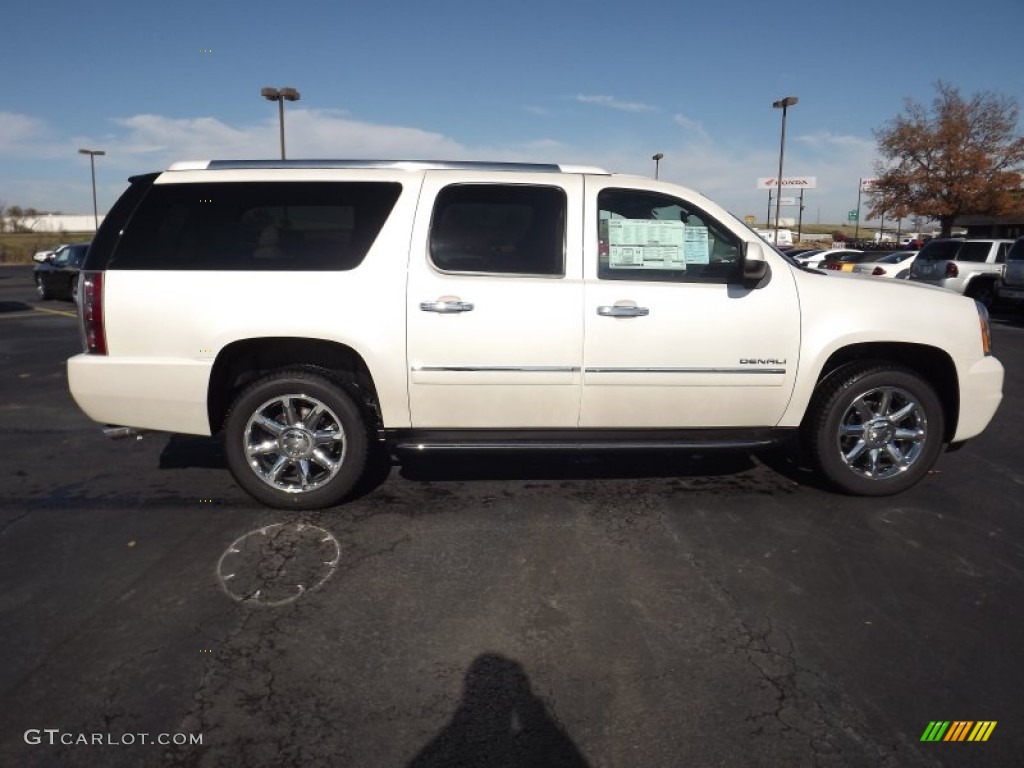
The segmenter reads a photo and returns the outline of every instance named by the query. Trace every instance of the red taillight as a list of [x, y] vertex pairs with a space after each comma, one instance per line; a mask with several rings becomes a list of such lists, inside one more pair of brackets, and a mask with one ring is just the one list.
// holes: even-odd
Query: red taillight
[[90, 354], [107, 355], [103, 314], [103, 272], [83, 272], [80, 276], [80, 313], [82, 334], [85, 351]]
[[886, 274], [885, 269], [879, 266], [876, 266], [871, 274], [875, 276], [880, 276]]
[[959, 272], [957, 266], [955, 262], [948, 262], [946, 266], [945, 274], [947, 278], [954, 278], [958, 277]]

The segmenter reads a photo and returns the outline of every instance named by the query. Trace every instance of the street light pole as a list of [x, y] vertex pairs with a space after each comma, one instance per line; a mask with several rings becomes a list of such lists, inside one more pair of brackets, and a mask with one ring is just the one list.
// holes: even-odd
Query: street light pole
[[279, 110], [279, 120], [280, 138], [281, 160], [286, 159], [285, 142], [284, 109], [284, 101], [297, 101], [301, 98], [299, 93], [295, 88], [289, 87], [280, 88], [264, 87], [261, 90], [261, 95], [268, 100], [278, 102]]
[[858, 184], [857, 209], [855, 228], [855, 240], [859, 240], [859, 217], [861, 206], [861, 198], [864, 180], [860, 177]]
[[659, 179], [659, 168], [660, 160], [664, 158], [664, 153], [658, 152], [651, 157], [655, 162], [655, 179]]
[[777, 248], [779, 241], [778, 237], [779, 227], [779, 221], [783, 175], [783, 163], [786, 129], [787, 111], [788, 107], [798, 104], [798, 98], [794, 96], [788, 96], [778, 101], [772, 103], [773, 108], [782, 109], [782, 118], [779, 161], [779, 168], [777, 182], [776, 206], [775, 215], [775, 231], [774, 240]]
[[98, 213], [96, 189], [95, 170], [94, 158], [98, 155], [101, 156], [105, 155], [105, 151], [101, 150], [95, 150], [82, 148], [78, 150], [79, 154], [84, 154], [89, 155], [90, 159], [93, 203], [94, 211], [94, 227], [98, 232]]

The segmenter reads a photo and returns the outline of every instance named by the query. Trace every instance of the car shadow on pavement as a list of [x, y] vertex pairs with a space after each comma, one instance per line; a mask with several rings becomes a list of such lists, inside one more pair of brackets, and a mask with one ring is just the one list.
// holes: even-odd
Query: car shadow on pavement
[[29, 311], [32, 311], [32, 306], [23, 302], [17, 301], [0, 301], [0, 314]]
[[[695, 452], [688, 450], [574, 450], [547, 452], [442, 452], [426, 454], [402, 453], [398, 463], [401, 477], [406, 480], [435, 482], [460, 481], [571, 480], [666, 478], [705, 478], [739, 476], [763, 466], [795, 484], [822, 489], [828, 488], [815, 471], [792, 450], [781, 448], [756, 454], [726, 451]], [[159, 456], [159, 468], [163, 470], [206, 469], [228, 470], [222, 437], [171, 434]], [[372, 446], [368, 457], [366, 470], [347, 500], [352, 501], [371, 493], [386, 481], [396, 463], [381, 446]]]
[[220, 436], [202, 436], [171, 434], [166, 445], [160, 454], [159, 469], [180, 469], [191, 468], [222, 469], [227, 470], [227, 464], [222, 440]]
[[[159, 457], [159, 466], [160, 470], [191, 469], [213, 469], [229, 471], [224, 448], [222, 435], [202, 436], [171, 434]], [[390, 457], [382, 448], [371, 446], [367, 459], [366, 469], [359, 481], [345, 501], [351, 501], [370, 493], [386, 481], [390, 473], [392, 464]]]
[[520, 664], [498, 654], [486, 653], [476, 657], [465, 676], [462, 698], [450, 721], [408, 764], [408, 768], [447, 768], [451, 766], [503, 766], [509, 768], [585, 768], [589, 765], [580, 751], [556, 720], [551, 717], [543, 701], [532, 693], [528, 676]]
[[691, 451], [653, 450], [616, 451], [612, 450], [575, 450], [562, 452], [536, 453], [504, 452], [472, 453], [439, 453], [427, 455], [402, 454], [401, 477], [412, 480], [569, 480], [715, 476], [739, 474], [756, 466], [749, 454], [724, 452], [696, 454]]

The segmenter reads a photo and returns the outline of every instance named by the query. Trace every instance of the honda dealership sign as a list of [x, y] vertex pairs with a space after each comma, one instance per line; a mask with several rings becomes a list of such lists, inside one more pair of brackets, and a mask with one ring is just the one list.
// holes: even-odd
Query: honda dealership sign
[[[781, 187], [785, 188], [816, 189], [816, 177], [786, 177], [782, 179]], [[758, 189], [779, 189], [778, 177], [758, 178]]]

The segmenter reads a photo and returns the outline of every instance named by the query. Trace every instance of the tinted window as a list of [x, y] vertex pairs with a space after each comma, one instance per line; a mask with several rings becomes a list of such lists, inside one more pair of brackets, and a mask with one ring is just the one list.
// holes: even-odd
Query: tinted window
[[976, 242], [964, 242], [958, 253], [957, 260], [965, 262], [985, 262], [991, 249], [992, 244], [988, 242]]
[[438, 195], [433, 214], [430, 237], [430, 257], [435, 267], [448, 272], [489, 273], [535, 275], [563, 275], [566, 209], [566, 196], [562, 188], [537, 186], [461, 184], [447, 187]]
[[932, 240], [924, 245], [919, 254], [918, 260], [955, 260], [962, 241], [950, 240]]
[[1013, 243], [1008, 253], [1007, 258], [1008, 261], [1024, 261], [1024, 238], [1020, 238]]
[[141, 200], [159, 174], [154, 173], [132, 177], [130, 180], [131, 184], [105, 216], [88, 252], [87, 262], [83, 265], [83, 269], [94, 270], [105, 269], [121, 235], [122, 231]]
[[234, 182], [198, 184], [154, 184], [137, 209], [119, 243], [109, 266], [122, 269], [265, 270], [350, 270], [362, 262], [402, 191], [398, 183], [314, 182]]
[[720, 224], [703, 212], [677, 199], [654, 193], [635, 190], [605, 189], [598, 196], [599, 255], [598, 276], [602, 279], [624, 279], [649, 281], [712, 282], [726, 282], [740, 278], [741, 242]]

